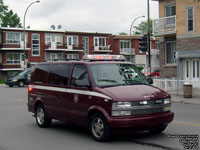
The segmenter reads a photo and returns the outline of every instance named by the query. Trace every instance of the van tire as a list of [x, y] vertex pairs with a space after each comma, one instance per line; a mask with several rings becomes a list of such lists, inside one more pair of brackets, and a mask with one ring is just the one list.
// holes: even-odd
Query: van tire
[[94, 113], [90, 119], [89, 124], [90, 132], [92, 136], [94, 139], [95, 140], [99, 142], [105, 142], [110, 140], [111, 136], [111, 132], [106, 119], [105, 118], [101, 113], [95, 113], [95, 115]]
[[20, 81], [18, 85], [20, 87], [24, 87], [24, 82], [22, 81]]
[[38, 126], [42, 128], [47, 128], [51, 126], [52, 121], [53, 120], [47, 117], [45, 109], [43, 105], [41, 104], [39, 104], [36, 108], [36, 113], [35, 111], [36, 117], [36, 121]]

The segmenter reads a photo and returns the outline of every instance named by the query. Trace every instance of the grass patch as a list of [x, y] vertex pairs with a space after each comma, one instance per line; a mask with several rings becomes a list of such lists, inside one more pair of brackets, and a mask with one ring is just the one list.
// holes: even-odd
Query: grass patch
[[7, 82], [4, 80], [0, 80], [0, 84], [5, 84]]

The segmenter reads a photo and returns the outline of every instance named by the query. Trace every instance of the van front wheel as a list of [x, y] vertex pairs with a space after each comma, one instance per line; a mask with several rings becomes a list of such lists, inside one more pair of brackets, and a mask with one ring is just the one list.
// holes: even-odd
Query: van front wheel
[[96, 113], [91, 117], [90, 122], [90, 131], [94, 139], [95, 140], [100, 142], [107, 141], [108, 141], [111, 136], [111, 133], [107, 122], [105, 118], [102, 114], [98, 113]]
[[37, 106], [36, 111], [36, 121], [38, 126], [43, 128], [47, 128], [51, 126], [51, 124], [52, 120], [48, 118], [47, 118], [44, 106], [40, 104], [40, 105]]
[[24, 87], [24, 82], [22, 81], [20, 81], [18, 86], [20, 87]]

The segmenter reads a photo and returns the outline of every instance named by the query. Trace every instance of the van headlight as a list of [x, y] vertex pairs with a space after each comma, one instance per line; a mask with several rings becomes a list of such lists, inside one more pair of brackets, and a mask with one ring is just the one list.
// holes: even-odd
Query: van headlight
[[112, 116], [130, 116], [131, 114], [131, 109], [130, 111], [131, 107], [132, 109], [131, 102], [114, 102], [112, 105]]
[[171, 99], [169, 97], [168, 99], [164, 99], [164, 103], [165, 107], [164, 106], [164, 111], [171, 111]]
[[168, 99], [164, 99], [164, 103], [165, 105], [170, 104], [171, 104], [171, 99], [169, 97]]
[[11, 81], [16, 82], [18, 81], [18, 79], [14, 79]]

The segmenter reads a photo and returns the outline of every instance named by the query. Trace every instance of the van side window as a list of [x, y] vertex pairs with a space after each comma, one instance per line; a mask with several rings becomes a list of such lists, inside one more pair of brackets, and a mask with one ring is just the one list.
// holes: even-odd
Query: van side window
[[69, 77], [68, 74], [69, 76], [69, 72], [71, 64], [53, 64], [50, 69], [49, 77], [48, 82], [48, 84], [53, 85], [66, 85]]
[[47, 64], [41, 64], [43, 65], [39, 65], [36, 67], [35, 74], [35, 79], [33, 79], [33, 82], [38, 83], [46, 83], [47, 76], [48, 72], [49, 65]]
[[82, 80], [88, 83], [89, 84], [90, 84], [89, 77], [85, 66], [83, 65], [79, 65], [81, 64], [77, 65], [74, 65], [74, 67], [70, 83], [71, 86], [76, 86], [76, 81], [78, 80]]

